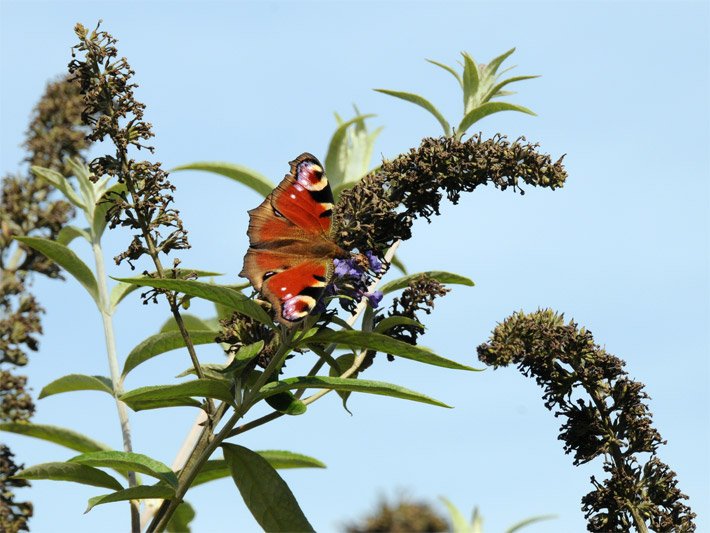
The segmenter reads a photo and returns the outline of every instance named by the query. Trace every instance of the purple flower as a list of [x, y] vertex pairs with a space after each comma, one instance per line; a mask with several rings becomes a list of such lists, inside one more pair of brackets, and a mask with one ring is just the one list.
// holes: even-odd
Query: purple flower
[[333, 273], [340, 278], [347, 277], [361, 278], [364, 273], [362, 269], [357, 264], [355, 258], [340, 259], [336, 258], [334, 261], [335, 268]]
[[384, 295], [382, 291], [377, 290], [371, 293], [364, 293], [364, 296], [367, 297], [370, 306], [376, 309], [379, 305]]
[[380, 260], [372, 251], [368, 250], [364, 254], [367, 258], [370, 268], [374, 273], [378, 273], [382, 270], [383, 266], [382, 262]]

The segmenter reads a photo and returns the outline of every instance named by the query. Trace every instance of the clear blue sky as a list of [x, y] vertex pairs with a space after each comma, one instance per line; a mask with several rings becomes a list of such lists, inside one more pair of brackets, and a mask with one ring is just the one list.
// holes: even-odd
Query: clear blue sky
[[[278, 181], [292, 158], [305, 150], [323, 157], [334, 125], [333, 110], [348, 115], [354, 101], [363, 112], [378, 114], [371, 126], [385, 125], [375, 152], [389, 158], [417, 145], [422, 137], [439, 134], [437, 122], [418, 108], [372, 91], [376, 87], [422, 92], [450, 116], [460, 116], [459, 91], [451, 77], [425, 62], [425, 57], [453, 64], [464, 49], [482, 63], [515, 45], [516, 73], [543, 75], [520, 85], [511, 100], [536, 110], [538, 117], [512, 113], [493, 115], [479, 124], [484, 134], [525, 135], [555, 157], [566, 153], [568, 185], [557, 192], [529, 190], [525, 197], [493, 190], [475, 191], [430, 224], [417, 224], [415, 238], [401, 247], [401, 256], [411, 270], [447, 269], [473, 278], [476, 288], [458, 287], [437, 305], [423, 343], [458, 361], [476, 365], [475, 350], [497, 323], [516, 310], [551, 306], [591, 329], [599, 343], [626, 361], [630, 375], [646, 384], [656, 426], [668, 443], [659, 454], [678, 474], [680, 488], [689, 495], [700, 531], [709, 530], [708, 397], [708, 145], [708, 4], [704, 2], [387, 3], [41, 2], [2, 0], [1, 171], [15, 171], [24, 153], [18, 148], [32, 108], [48, 79], [63, 72], [70, 57], [75, 22], [91, 26], [100, 18], [134, 68], [147, 119], [155, 125], [157, 158], [168, 167], [200, 160], [225, 160], [250, 166]], [[449, 410], [377, 397], [352, 397], [350, 417], [334, 395], [314, 405], [305, 416], [280, 420], [243, 436], [242, 444], [257, 449], [287, 449], [319, 457], [329, 469], [288, 471], [284, 475], [317, 530], [328, 532], [372, 507], [379, 494], [394, 495], [399, 489], [421, 499], [446, 496], [466, 512], [479, 505], [491, 533], [532, 514], [557, 513], [560, 518], [527, 531], [584, 531], [579, 499], [591, 489], [589, 478], [599, 467], [574, 467], [557, 439], [558, 421], [543, 406], [537, 385], [510, 369], [472, 374], [379, 359], [367, 377], [400, 383], [456, 406]], [[224, 282], [235, 281], [246, 247], [247, 210], [260, 202], [256, 194], [219, 177], [197, 173], [174, 174], [177, 203], [190, 234], [193, 250], [180, 255], [186, 265], [225, 272]], [[99, 317], [77, 284], [38, 280], [33, 287], [47, 311], [41, 348], [26, 369], [35, 394], [48, 382], [66, 373], [107, 374]], [[34, 532], [126, 531], [125, 505], [105, 505], [83, 516], [86, 499], [102, 490], [46, 481], [25, 492], [35, 502]], [[109, 396], [90, 392], [52, 397], [39, 402], [35, 422], [68, 426], [120, 448], [120, 436], [114, 407]], [[228, 479], [190, 491], [188, 499], [198, 508], [194, 531], [222, 532], [258, 530]], [[132, 414], [136, 450], [170, 463], [194, 415], [189, 409]], [[132, 297], [115, 316], [122, 355], [157, 330], [168, 313], [164, 306], [143, 306]], [[188, 365], [187, 355], [177, 351], [143, 366], [127, 383], [128, 388], [170, 380]], [[71, 457], [72, 453], [49, 443], [3, 435], [26, 465]], [[106, 242], [111, 257], [127, 244], [127, 236], [112, 234]], [[110, 267], [110, 275], [128, 275], [127, 267]], [[205, 359], [220, 360], [219, 352], [204, 350]], [[212, 312], [206, 304], [192, 310], [206, 316]]]

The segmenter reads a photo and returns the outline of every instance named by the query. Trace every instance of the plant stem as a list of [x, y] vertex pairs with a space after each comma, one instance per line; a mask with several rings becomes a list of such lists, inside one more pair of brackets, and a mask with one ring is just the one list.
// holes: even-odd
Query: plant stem
[[[124, 452], [132, 452], [131, 430], [126, 405], [118, 398], [123, 391], [122, 377], [119, 369], [112, 318], [106, 281], [107, 279], [102, 249], [99, 240], [95, 238], [92, 243], [92, 247], [95, 259], [99, 299], [99, 308], [102, 318], [108, 362], [112, 383], [113, 392], [121, 428]], [[130, 502], [131, 516], [131, 533], [140, 533], [140, 522], [138, 502]], [[135, 472], [128, 472], [127, 476], [130, 488], [137, 485]]]

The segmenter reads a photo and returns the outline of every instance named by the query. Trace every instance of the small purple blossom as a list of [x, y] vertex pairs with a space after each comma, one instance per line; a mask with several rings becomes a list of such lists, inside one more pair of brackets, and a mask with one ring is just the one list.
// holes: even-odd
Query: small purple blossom
[[334, 263], [335, 267], [334, 272], [335, 276], [342, 278], [350, 277], [355, 278], [361, 278], [364, 274], [364, 272], [354, 257], [344, 259], [334, 259]]
[[382, 261], [371, 251], [367, 249], [364, 253], [369, 263], [370, 268], [373, 272], [377, 274], [381, 272], [383, 267]]
[[376, 309], [380, 304], [383, 298], [384, 294], [382, 291], [377, 290], [371, 293], [365, 293], [363, 294], [368, 300], [370, 306]]

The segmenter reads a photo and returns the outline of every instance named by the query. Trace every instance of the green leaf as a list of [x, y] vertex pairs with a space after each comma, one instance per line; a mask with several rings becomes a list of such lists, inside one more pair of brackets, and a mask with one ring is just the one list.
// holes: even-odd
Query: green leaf
[[430, 63], [443, 69], [451, 74], [458, 82], [461, 88], [463, 88], [463, 81], [459, 73], [453, 68], [447, 65], [430, 59], [425, 60]]
[[195, 518], [196, 513], [192, 505], [185, 501], [183, 501], [178, 506], [171, 517], [165, 529], [170, 533], [190, 533], [191, 529], [189, 526], [190, 522]]
[[264, 530], [270, 532], [310, 532], [315, 531], [303, 513], [290, 489], [272, 466], [260, 455], [244, 447], [232, 444], [222, 444], [225, 458], [235, 482], [241, 494], [244, 501], [255, 519]]
[[[355, 353], [347, 353], [336, 358], [334, 362], [335, 364], [330, 366], [329, 373], [329, 377], [339, 377], [353, 366], [355, 359]], [[351, 392], [347, 391], [339, 391], [341, 390], [335, 392], [342, 398], [343, 407], [348, 413], [352, 415], [347, 406], [347, 402]], [[358, 375], [358, 372], [354, 372], [348, 379], [356, 379]]]
[[486, 94], [483, 99], [485, 101], [497, 96], [506, 96], [504, 95], [515, 94], [507, 91], [501, 91], [502, 88], [511, 83], [541, 77], [538, 75], [527, 75], [523, 76], [512, 77], [507, 79], [493, 86]]
[[117, 194], [120, 195], [126, 191], [126, 185], [122, 183], [117, 183], [108, 189], [96, 202], [92, 222], [93, 233], [99, 238], [103, 235], [107, 224], [106, 218], [108, 211], [114, 203], [114, 199]]
[[202, 298], [213, 302], [222, 304], [273, 328], [273, 321], [260, 305], [240, 292], [228, 287], [191, 280], [144, 278], [138, 278], [113, 278], [119, 281], [132, 284], [176, 291], [195, 297]]
[[196, 162], [190, 164], [179, 166], [172, 169], [171, 172], [186, 170], [195, 170], [211, 172], [225, 176], [249, 187], [265, 197], [277, 186], [263, 175], [249, 168], [240, 165], [224, 162]]
[[278, 469], [307, 468], [327, 468], [324, 463], [312, 457], [288, 451], [280, 450], [265, 450], [255, 452], [266, 459], [273, 468]]
[[14, 477], [31, 480], [51, 480], [68, 481], [115, 490], [122, 490], [123, 486], [112, 476], [98, 469], [85, 465], [66, 462], [51, 462], [32, 466], [17, 473]]
[[382, 89], [374, 89], [375, 91], [402, 99], [418, 105], [431, 113], [439, 122], [444, 132], [444, 135], [451, 135], [451, 128], [449, 124], [435, 106], [430, 102], [424, 98], [416, 94]]
[[[118, 304], [129, 294], [141, 287], [131, 283], [120, 282], [112, 288], [110, 296], [110, 302], [111, 312], [113, 313]], [[176, 274], [179, 278], [185, 276], [190, 276], [194, 275], [198, 277], [204, 277], [219, 276], [223, 274], [214, 272], [198, 270], [184, 269], [177, 269]], [[153, 275], [143, 277], [145, 278], [156, 277]], [[173, 272], [171, 269], [170, 271], [171, 275]]]
[[90, 294], [98, 306], [100, 305], [99, 300], [97, 283], [92, 272], [86, 264], [69, 248], [57, 242], [45, 238], [29, 237], [15, 237], [15, 239], [43, 254], [60, 266], [79, 281]]
[[307, 376], [286, 379], [264, 385], [260, 391], [260, 396], [265, 397], [288, 390], [313, 388], [357, 392], [386, 396], [414, 401], [448, 408], [449, 406], [439, 401], [422, 394], [397, 385], [383, 382], [346, 378], [319, 376]]
[[111, 449], [108, 445], [98, 442], [72, 430], [56, 426], [35, 424], [31, 423], [0, 423], [0, 431], [4, 431], [28, 436], [51, 442], [79, 452], [88, 452]]
[[516, 111], [536, 116], [536, 113], [525, 107], [504, 102], [486, 102], [473, 109], [464, 116], [457, 130], [459, 133], [463, 133], [474, 123], [491, 114], [503, 111]]
[[511, 55], [515, 52], [516, 48], [514, 46], [513, 48], [491, 60], [486, 66], [487, 73], [491, 76], [496, 74], [501, 64]]
[[160, 483], [152, 486], [141, 485], [121, 490], [110, 494], [93, 497], [89, 499], [87, 508], [85, 513], [89, 512], [92, 508], [98, 505], [114, 502], [132, 500], [155, 499], [170, 499], [175, 496], [174, 490], [168, 486]]
[[[314, 458], [305, 455], [287, 451], [279, 450], [256, 451], [256, 453], [263, 457], [274, 469], [313, 468], [326, 468], [325, 464]], [[227, 462], [223, 459], [208, 460], [195, 478], [191, 486], [192, 487], [229, 476], [230, 472]]]
[[475, 371], [476, 369], [439, 356], [427, 349], [409, 344], [379, 333], [358, 331], [354, 330], [348, 331], [342, 331], [323, 330], [304, 341], [303, 344], [322, 343], [333, 343], [350, 348], [358, 348], [374, 350], [431, 365], [454, 369]]
[[454, 273], [443, 271], [427, 271], [425, 272], [417, 273], [404, 276], [391, 281], [382, 286], [380, 290], [385, 294], [406, 288], [412, 280], [422, 275], [432, 278], [443, 284], [456, 284], [468, 286], [474, 286], [474, 282], [468, 278]]
[[173, 407], [191, 407], [202, 408], [204, 404], [188, 396], [176, 397], [166, 399], [148, 400], [135, 400], [130, 402], [129, 407], [135, 412]]
[[550, 514], [544, 515], [534, 516], [523, 520], [513, 525], [506, 530], [505, 533], [514, 533], [527, 526], [538, 522], [555, 519], [557, 518], [557, 515]]
[[402, 325], [413, 326], [423, 329], [425, 329], [423, 325], [412, 318], [396, 315], [385, 318], [375, 326], [374, 331], [377, 333], [385, 333], [394, 327]]
[[407, 269], [405, 265], [396, 254], [392, 258], [391, 262], [392, 266], [393, 266], [398, 269], [401, 273], [406, 275], [407, 273]]
[[68, 157], [67, 162], [73, 174], [76, 178], [76, 183], [78, 184], [85, 207], [85, 210], [90, 217], [93, 213], [95, 200], [94, 184], [91, 182], [90, 177], [91, 173], [88, 167], [80, 160]]
[[176, 474], [166, 465], [161, 462], [142, 454], [129, 452], [117, 451], [99, 451], [82, 454], [69, 459], [69, 462], [81, 464], [96, 467], [104, 467], [111, 468], [120, 472], [139, 472], [156, 478], [164, 481], [173, 487], [177, 487], [178, 482]]
[[54, 170], [38, 166], [32, 166], [31, 171], [37, 176], [47, 181], [57, 189], [64, 194], [65, 198], [77, 207], [84, 210], [85, 206], [81, 197], [74, 189], [69, 181], [60, 173]]
[[112, 314], [120, 302], [129, 294], [139, 288], [137, 285], [128, 284], [128, 283], [119, 282], [111, 289], [109, 298], [110, 304], [110, 308]]
[[456, 506], [449, 500], [442, 496], [439, 499], [443, 502], [449, 512], [450, 520], [452, 527], [452, 533], [471, 533], [471, 525]]
[[[159, 333], [144, 340], [131, 351], [126, 359], [122, 373], [124, 377], [132, 370], [139, 365], [156, 356], [185, 346], [184, 339], [179, 331], [168, 331], [163, 333]], [[208, 344], [215, 343], [216, 333], [214, 330], [189, 330], [190, 337], [194, 345]]]
[[261, 340], [254, 343], [240, 347], [231, 362], [220, 371], [222, 374], [236, 376], [247, 364], [250, 361], [260, 354], [264, 346], [264, 341]]
[[70, 225], [67, 225], [62, 228], [57, 235], [56, 243], [57, 242], [63, 245], [68, 246], [75, 238], [80, 237], [84, 238], [87, 242], [91, 243], [91, 237], [87, 230]]
[[[216, 335], [217, 331], [211, 327], [202, 319], [194, 315], [184, 313], [180, 313], [187, 330], [214, 330]], [[179, 331], [177, 323], [174, 317], [171, 317], [167, 319], [161, 327], [160, 332], [162, 333], [175, 331]]]
[[325, 160], [325, 168], [331, 188], [335, 188], [345, 181], [346, 175], [346, 169], [348, 164], [347, 135], [348, 128], [359, 123], [364, 123], [364, 120], [376, 116], [372, 114], [358, 115], [356, 117], [340, 124], [331, 138]]
[[45, 386], [40, 393], [39, 399], [56, 394], [73, 391], [94, 390], [106, 392], [113, 396], [113, 385], [109, 378], [102, 376], [93, 376], [78, 374], [69, 374], [58, 379]]
[[226, 383], [220, 381], [207, 379], [203, 380], [199, 379], [173, 385], [160, 385], [143, 387], [129, 391], [120, 396], [120, 399], [133, 408], [133, 404], [148, 401], [180, 399], [188, 397], [203, 397], [216, 399], [231, 403], [234, 399], [229, 387]]
[[464, 114], [468, 113], [476, 104], [476, 96], [478, 92], [480, 80], [478, 67], [472, 57], [467, 53], [463, 51], [462, 55], [464, 59], [463, 88], [463, 92]]
[[267, 397], [266, 402], [275, 410], [284, 414], [294, 416], [303, 414], [307, 411], [307, 406], [291, 392], [286, 392]]

